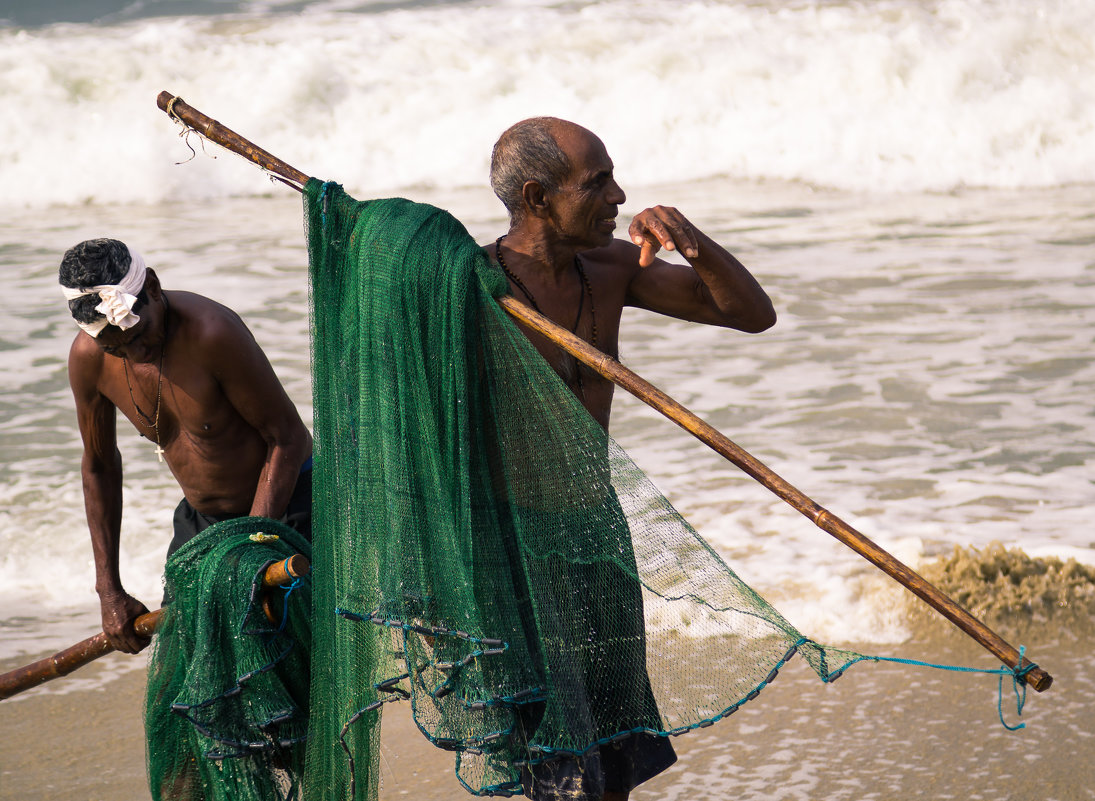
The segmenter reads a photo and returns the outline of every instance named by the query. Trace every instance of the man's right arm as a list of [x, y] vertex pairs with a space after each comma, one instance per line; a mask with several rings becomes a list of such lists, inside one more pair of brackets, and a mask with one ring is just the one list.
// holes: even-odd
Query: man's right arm
[[[734, 256], [697, 228], [675, 208], [656, 205], [637, 214], [628, 229], [633, 242], [618, 240], [613, 245], [618, 259], [639, 267], [628, 288], [628, 304], [681, 319], [757, 333], [774, 326], [776, 316], [770, 298], [752, 275]], [[661, 248], [678, 251], [689, 265], [672, 264], [655, 256]]]
[[133, 627], [133, 620], [148, 609], [142, 603], [125, 592], [121, 581], [118, 561], [122, 510], [122, 465], [116, 439], [116, 410], [112, 402], [98, 391], [98, 381], [104, 356], [94, 345], [89, 346], [78, 337], [70, 352], [69, 374], [83, 446], [81, 473], [86, 516], [91, 537], [96, 575], [95, 587], [100, 599], [103, 630], [112, 647], [122, 652], [136, 653], [148, 644], [148, 640], [137, 635]]

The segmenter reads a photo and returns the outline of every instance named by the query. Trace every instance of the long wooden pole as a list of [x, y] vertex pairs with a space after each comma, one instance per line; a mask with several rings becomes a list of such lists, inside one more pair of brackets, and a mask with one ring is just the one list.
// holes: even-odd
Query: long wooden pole
[[309, 177], [269, 153], [220, 123], [195, 109], [180, 98], [164, 91], [157, 96], [157, 106], [173, 119], [182, 123], [189, 129], [193, 129], [211, 141], [251, 161], [267, 171], [283, 179], [298, 191], [302, 190]]
[[[510, 314], [551, 339], [602, 376], [628, 391], [679, 425], [762, 484], [821, 528], [871, 562], [923, 600], [1015, 671], [1032, 664], [1013, 647], [943, 592], [837, 516], [819, 505], [709, 424], [653, 385], [609, 356], [595, 350], [586, 342], [510, 296], [498, 300]], [[1051, 686], [1052, 677], [1039, 667], [1033, 667], [1023, 677], [1029, 686], [1040, 692]]]
[[[115, 650], [108, 642], [105, 633], [101, 632], [51, 656], [0, 675], [0, 700], [9, 698], [19, 693], [65, 675]], [[298, 554], [269, 566], [263, 576], [263, 587], [270, 588], [283, 585], [307, 574], [310, 561], [302, 555]], [[134, 621], [134, 628], [139, 635], [150, 638], [162, 619], [164, 607], [140, 616]]]
[[[1021, 679], [1038, 692], [1049, 689], [1053, 677], [1020, 654], [1015, 648], [936, 587], [844, 521], [819, 505], [689, 410], [611, 357], [597, 350], [572, 333], [509, 295], [498, 300], [508, 313], [553, 341], [596, 372], [629, 392], [679, 425], [762, 484], [817, 525], [871, 562], [923, 600], [1013, 670], [1026, 670]], [[307, 180], [304, 174], [267, 153], [166, 91], [158, 96], [157, 105], [175, 119], [207, 136], [212, 141], [257, 163], [268, 171], [294, 182], [299, 190]]]

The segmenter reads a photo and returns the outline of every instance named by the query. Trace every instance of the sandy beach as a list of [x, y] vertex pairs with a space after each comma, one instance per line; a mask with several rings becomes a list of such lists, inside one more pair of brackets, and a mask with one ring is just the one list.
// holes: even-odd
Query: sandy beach
[[[1052, 799], [1070, 801], [1095, 798], [1095, 728], [1090, 711], [1095, 691], [1081, 669], [1091, 642], [1033, 648], [1035, 658], [1055, 676], [1054, 686], [1044, 694], [1029, 693], [1021, 731], [1006, 731], [998, 720], [995, 676], [961, 674], [892, 664], [859, 664], [833, 685], [823, 685], [801, 660], [792, 661], [758, 699], [718, 725], [675, 739], [679, 763], [632, 794], [635, 801], [746, 799]], [[150, 797], [145, 786], [141, 713], [144, 674], [122, 661], [131, 658], [113, 654], [79, 672], [0, 703], [0, 797], [6, 801], [138, 801]], [[417, 732], [406, 708], [395, 705], [384, 713], [381, 800], [413, 798], [423, 801], [448, 801], [468, 796], [453, 775], [452, 756], [429, 745]], [[976, 647], [951, 638], [941, 644], [897, 647], [897, 655], [947, 663], [992, 667]], [[1018, 722], [1012, 695], [1004, 692], [1004, 714], [1010, 725]]]

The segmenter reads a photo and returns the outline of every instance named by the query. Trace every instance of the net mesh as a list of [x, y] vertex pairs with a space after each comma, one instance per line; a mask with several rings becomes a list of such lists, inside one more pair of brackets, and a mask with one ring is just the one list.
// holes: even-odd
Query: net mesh
[[654, 743], [725, 717], [754, 696], [797, 649], [823, 678], [839, 671], [859, 655], [822, 648], [801, 635], [731, 570], [597, 424], [493, 299], [507, 291], [507, 282], [457, 220], [440, 209], [400, 199], [357, 202], [335, 184], [311, 180], [304, 191], [312, 293], [314, 415], [316, 440], [313, 655], [310, 731], [304, 797], [376, 799], [380, 712], [387, 701], [409, 699], [417, 726], [437, 745], [454, 751], [458, 779], [472, 792], [483, 795], [520, 793], [522, 777], [568, 757], [594, 754], [609, 744], [646, 738]]
[[[147, 683], [145, 717], [149, 782], [154, 801], [268, 801], [300, 798], [299, 776], [303, 774], [308, 713], [310, 622], [309, 580], [301, 579], [288, 588], [263, 591], [261, 583], [266, 567], [298, 553], [310, 556], [310, 544], [296, 532], [278, 521], [255, 517], [245, 517], [214, 524], [180, 547], [165, 565], [165, 586], [171, 603], [167, 605], [152, 646]], [[263, 608], [265, 602], [278, 622], [271, 622]]]

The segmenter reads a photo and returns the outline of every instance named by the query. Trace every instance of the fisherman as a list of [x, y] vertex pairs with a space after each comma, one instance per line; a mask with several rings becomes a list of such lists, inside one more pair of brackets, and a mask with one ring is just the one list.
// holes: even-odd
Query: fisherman
[[[630, 305], [681, 319], [756, 333], [774, 325], [775, 313], [767, 294], [735, 257], [696, 228], [676, 208], [657, 206], [639, 212], [629, 226], [630, 241], [615, 238], [616, 218], [626, 195], [614, 178], [613, 163], [600, 139], [584, 128], [562, 119], [539, 117], [519, 122], [503, 133], [493, 149], [490, 178], [492, 187], [510, 214], [510, 230], [485, 249], [507, 275], [511, 293], [603, 352], [617, 356], [622, 308]], [[634, 787], [666, 769], [677, 759], [667, 738], [639, 733], [579, 757], [561, 757], [521, 771], [524, 793], [537, 801], [564, 799], [625, 801]], [[633, 610], [630, 637], [617, 641], [616, 661], [641, 671], [628, 690], [616, 683], [602, 692], [638, 693], [658, 715], [645, 668], [642, 603], [638, 584], [620, 580], [611, 599], [593, 583], [584, 591], [592, 603]], [[608, 429], [614, 384], [579, 363], [541, 334], [520, 327], [601, 427]], [[518, 716], [518, 736], [531, 737], [543, 712], [531, 705]], [[655, 256], [662, 249], [679, 252], [688, 264], [673, 264]], [[601, 707], [617, 707], [625, 701], [615, 696], [596, 701]], [[597, 685], [597, 667], [586, 681]]]
[[[490, 183], [510, 215], [510, 230], [486, 250], [507, 274], [512, 293], [558, 324], [568, 328], [602, 352], [617, 356], [622, 307], [633, 306], [685, 320], [756, 333], [769, 329], [777, 320], [770, 299], [755, 279], [736, 258], [690, 223], [675, 207], [657, 206], [639, 212], [629, 226], [630, 241], [613, 237], [619, 208], [626, 195], [614, 178], [613, 163], [600, 139], [585, 128], [561, 119], [540, 116], [517, 123], [502, 134], [492, 152]], [[528, 337], [601, 426], [608, 428], [614, 384], [574, 360], [543, 336], [523, 327]], [[662, 249], [679, 252], [688, 264], [673, 264], [655, 256]]]
[[149, 642], [134, 631], [133, 621], [148, 608], [123, 589], [118, 562], [122, 506], [122, 463], [116, 440], [116, 410], [120, 410], [155, 447], [156, 456], [169, 467], [184, 495], [174, 514], [174, 534], [167, 555], [214, 522], [250, 515], [284, 520], [306, 536], [310, 535], [312, 438], [249, 329], [235, 312], [208, 298], [189, 292], [163, 290], [157, 276], [139, 254], [115, 239], [98, 239], [81, 242], [63, 255], [58, 278], [74, 319], [81, 329], [70, 348], [69, 375], [84, 449], [81, 466], [86, 515], [91, 535], [103, 629], [112, 648], [134, 654]]

